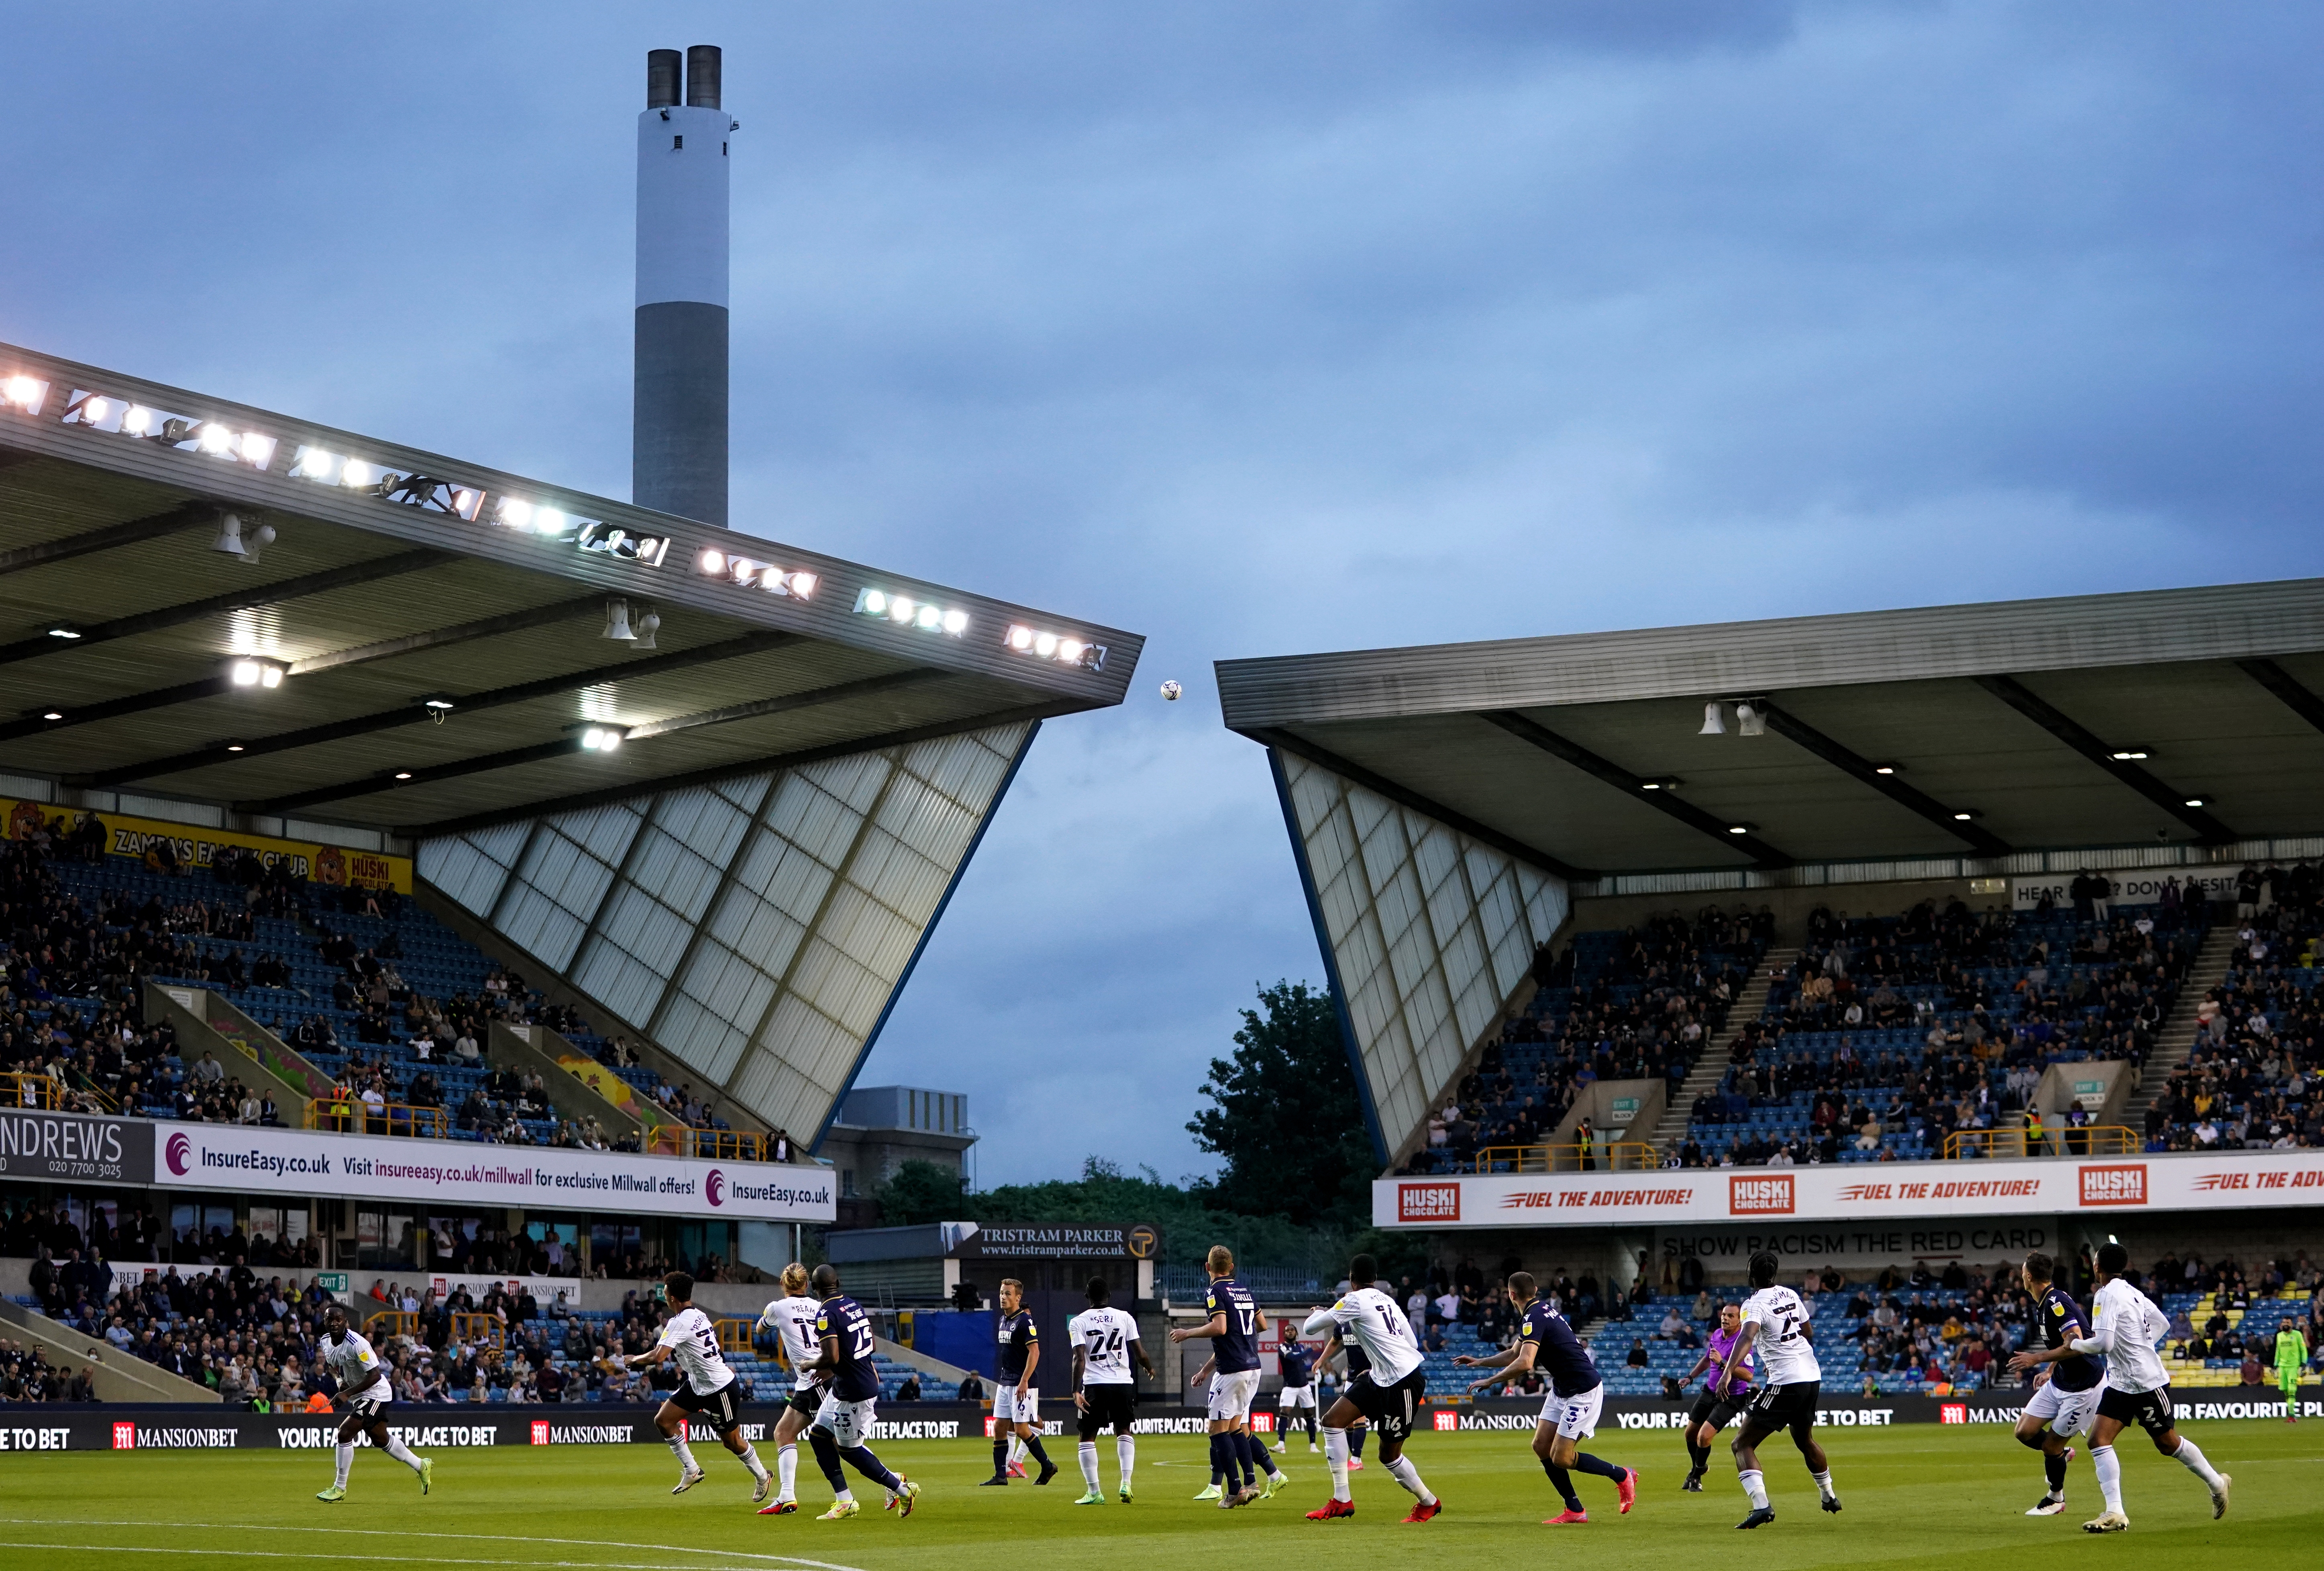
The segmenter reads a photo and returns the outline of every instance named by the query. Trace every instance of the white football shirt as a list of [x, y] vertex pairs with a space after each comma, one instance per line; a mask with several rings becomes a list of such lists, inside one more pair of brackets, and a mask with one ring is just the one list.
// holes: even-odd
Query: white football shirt
[[828, 1381], [828, 1373], [804, 1373], [806, 1365], [820, 1356], [820, 1344], [814, 1328], [822, 1307], [820, 1301], [809, 1296], [779, 1298], [768, 1303], [758, 1323], [762, 1327], [772, 1326], [779, 1330], [783, 1351], [795, 1378], [795, 1391], [803, 1392], [818, 1388]]
[[695, 1394], [708, 1394], [723, 1389], [736, 1377], [723, 1361], [715, 1325], [700, 1309], [690, 1306], [668, 1318], [662, 1328], [656, 1346], [671, 1348]]
[[[326, 1339], [322, 1356], [343, 1393], [364, 1383], [382, 1364], [369, 1340], [350, 1328], [335, 1346]], [[392, 1394], [390, 1386], [383, 1383], [374, 1384], [366, 1395], [376, 1400], [386, 1400]]]
[[1760, 1327], [1751, 1346], [1759, 1356], [1766, 1383], [1781, 1386], [1821, 1382], [1821, 1368], [1807, 1328], [1811, 1312], [1794, 1291], [1779, 1285], [1756, 1291], [1744, 1303], [1741, 1313], [1742, 1323]]
[[2154, 1346], [2169, 1331], [2169, 1318], [2153, 1301], [2124, 1278], [2116, 1277], [2103, 1284], [2093, 1297], [2093, 1336], [2075, 1342], [2077, 1349], [2104, 1354], [2107, 1363], [2105, 1384], [2125, 1393], [2140, 1393], [2159, 1389], [2168, 1383], [2169, 1375]]
[[1314, 1336], [1337, 1328], [1343, 1341], [1352, 1339], [1370, 1360], [1370, 1375], [1377, 1385], [1391, 1385], [1403, 1379], [1424, 1362], [1417, 1340], [1403, 1311], [1389, 1296], [1374, 1287], [1354, 1289], [1331, 1307], [1314, 1311], [1303, 1328], [1303, 1335]]
[[1089, 1309], [1068, 1320], [1068, 1339], [1084, 1353], [1083, 1385], [1134, 1384], [1130, 1347], [1139, 1340], [1139, 1329], [1133, 1316], [1108, 1306]]

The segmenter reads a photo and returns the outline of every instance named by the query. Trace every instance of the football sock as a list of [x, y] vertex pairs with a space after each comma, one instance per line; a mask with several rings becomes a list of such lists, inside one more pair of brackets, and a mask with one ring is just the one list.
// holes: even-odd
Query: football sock
[[1255, 1438], [1246, 1431], [1230, 1431], [1231, 1454], [1238, 1466], [1242, 1485], [1247, 1489], [1252, 1487], [1256, 1481], [1254, 1457], [1257, 1448]]
[[1544, 1469], [1554, 1487], [1569, 1510], [1580, 1512], [1585, 1508], [1573, 1488], [1569, 1469], [1543, 1458]]
[[1827, 1499], [1835, 1498], [1835, 1493], [1831, 1481], [1831, 1476], [1829, 1471], [1817, 1473], [1811, 1470], [1812, 1477], [1817, 1485], [1821, 1495]]
[[1764, 1484], [1763, 1473], [1757, 1470], [1740, 1470], [1738, 1474], [1738, 1480], [1753, 1510], [1763, 1510], [1768, 1507], [1768, 1497]]
[[1009, 1463], [1022, 1465], [1027, 1448], [1025, 1437], [1015, 1435], [1012, 1431], [1008, 1452], [1008, 1459]]
[[678, 1435], [666, 1437], [666, 1442], [686, 1472], [690, 1473], [700, 1470], [682, 1429]]
[[755, 1447], [746, 1442], [745, 1447], [739, 1455], [739, 1458], [755, 1479], [764, 1480], [769, 1476], [768, 1471], [756, 1454]]
[[1209, 1447], [1211, 1464], [1211, 1484], [1215, 1487], [1222, 1487], [1229, 1478], [1229, 1465], [1227, 1460], [1227, 1437], [1222, 1433], [1214, 1432], [1209, 1438]]
[[1317, 1443], [1318, 1430], [1318, 1419], [1314, 1410], [1311, 1407], [1305, 1410], [1305, 1429], [1312, 1446]]
[[1436, 1504], [1436, 1497], [1428, 1492], [1409, 1457], [1400, 1455], [1396, 1459], [1386, 1464], [1388, 1470], [1397, 1482], [1424, 1504]]
[[1271, 1459], [1270, 1449], [1262, 1437], [1255, 1433], [1245, 1433], [1250, 1456], [1256, 1461], [1259, 1467], [1270, 1476], [1277, 1471]]
[[1347, 1432], [1350, 1436], [1349, 1445], [1351, 1453], [1353, 1456], [1359, 1457], [1362, 1456], [1369, 1431], [1368, 1427], [1359, 1426]]
[[2111, 1446], [2092, 1447], [2091, 1457], [2097, 1479], [2107, 1511], [2122, 1512], [2121, 1493], [2121, 1473], [2119, 1460]]
[[1051, 1466], [1038, 1435], [1025, 1438], [1024, 1444], [1027, 1451], [1041, 1470], [1047, 1471]]
[[2211, 1489], [2216, 1490], [2220, 1486], [2220, 1476], [2208, 1462], [2203, 1454], [2191, 1439], [2182, 1436], [2175, 1456]]
[[2066, 1458], [2062, 1453], [2044, 1455], [2045, 1473], [2049, 1497], [2063, 1498], [2068, 1469]]
[[1690, 1457], [1692, 1475], [1700, 1477], [1705, 1474], [1711, 1454], [1711, 1447], [1696, 1445], [1690, 1441], [1687, 1447]]
[[1096, 1445], [1093, 1440], [1084, 1440], [1079, 1443], [1077, 1450], [1078, 1462], [1088, 1491], [1093, 1494], [1100, 1492], [1101, 1482]]
[[355, 1447], [351, 1444], [339, 1444], [336, 1450], [336, 1485], [344, 1489], [349, 1478]]
[[1622, 1466], [1606, 1462], [1589, 1453], [1578, 1453], [1573, 1466], [1582, 1472], [1608, 1478], [1618, 1484], [1628, 1476], [1628, 1470]]
[[1333, 1499], [1347, 1502], [1351, 1500], [1348, 1465], [1350, 1448], [1348, 1432], [1343, 1429], [1326, 1428], [1323, 1430], [1328, 1467], [1333, 1480]]
[[798, 1458], [797, 1445], [793, 1443], [779, 1446], [778, 1455], [779, 1501], [794, 1501]]
[[1132, 1436], [1127, 1433], [1117, 1436], [1117, 1456], [1121, 1486], [1128, 1487], [1130, 1484], [1135, 1460], [1135, 1444]]
[[1011, 1449], [1009, 1438], [996, 1438], [993, 1445], [994, 1470], [994, 1477], [1004, 1477]]
[[868, 1447], [860, 1445], [839, 1448], [839, 1454], [861, 1474], [892, 1492], [899, 1490], [902, 1481], [882, 1465]]
[[391, 1438], [384, 1449], [387, 1456], [404, 1465], [418, 1473], [421, 1467], [421, 1461], [399, 1438]]
[[835, 1439], [830, 1432], [818, 1425], [809, 1429], [807, 1432], [810, 1447], [820, 1469], [834, 1490], [835, 1500], [844, 1501], [851, 1499], [852, 1495], [840, 1465], [840, 1456]]

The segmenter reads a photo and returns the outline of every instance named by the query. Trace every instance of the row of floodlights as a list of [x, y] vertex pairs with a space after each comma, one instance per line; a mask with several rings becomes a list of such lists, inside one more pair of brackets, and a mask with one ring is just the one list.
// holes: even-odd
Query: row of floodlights
[[[669, 538], [574, 516], [554, 506], [394, 468], [312, 444], [298, 444], [286, 473], [291, 477], [560, 541], [584, 551], [659, 566], [669, 548]], [[189, 418], [92, 391], [75, 390], [60, 417], [61, 421], [181, 449], [186, 447], [263, 471], [272, 469], [282, 444], [263, 432], [238, 429], [222, 420]], [[51, 382], [18, 373], [0, 380], [0, 406], [38, 416], [50, 400]]]

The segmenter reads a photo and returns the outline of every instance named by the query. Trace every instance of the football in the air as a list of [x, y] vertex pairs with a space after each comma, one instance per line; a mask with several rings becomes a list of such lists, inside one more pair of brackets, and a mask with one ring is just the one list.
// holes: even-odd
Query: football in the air
[[1160, 684], [1160, 693], [1166, 701], [1175, 701], [1180, 697], [1183, 691], [1181, 684], [1175, 680], [1167, 680]]

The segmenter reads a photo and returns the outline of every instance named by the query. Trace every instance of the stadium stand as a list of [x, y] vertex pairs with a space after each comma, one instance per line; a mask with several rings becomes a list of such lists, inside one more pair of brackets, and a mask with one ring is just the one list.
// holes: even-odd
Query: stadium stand
[[1766, 949], [1774, 922], [1769, 914], [1711, 908], [1691, 921], [1675, 914], [1656, 917], [1638, 929], [1581, 932], [1554, 961], [1537, 960], [1539, 988], [1530, 1004], [1482, 1053], [1476, 1068], [1431, 1121], [1427, 1143], [1405, 1167], [1412, 1174], [1472, 1171], [1481, 1148], [1533, 1146], [1548, 1137], [1572, 1107], [1580, 1088], [1592, 1081], [1663, 1078], [1674, 1089], [1684, 1081], [1698, 1054], [1717, 1036], [1746, 978]]
[[635, 1134], [611, 1137], [593, 1120], [556, 1117], [540, 1078], [489, 1061], [492, 1023], [549, 1024], [669, 1116], [700, 1130], [729, 1127], [688, 1086], [671, 1084], [638, 1061], [636, 1049], [595, 1036], [575, 1013], [551, 1005], [415, 904], [389, 891], [328, 891], [272, 876], [254, 858], [229, 859], [200, 873], [104, 855], [97, 841], [50, 847], [42, 836], [0, 843], [0, 949], [7, 971], [0, 988], [0, 1094], [22, 1101], [165, 1118], [300, 1125], [308, 1112], [280, 1086], [246, 1083], [213, 1057], [186, 1061], [169, 1024], [144, 1021], [139, 980], [215, 990], [336, 1081], [343, 1128], [503, 1144], [636, 1149]]

